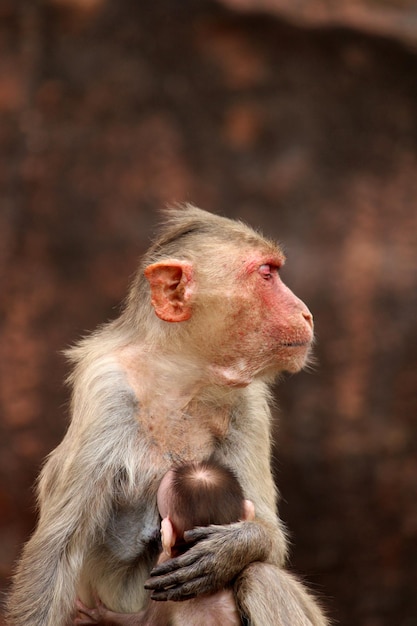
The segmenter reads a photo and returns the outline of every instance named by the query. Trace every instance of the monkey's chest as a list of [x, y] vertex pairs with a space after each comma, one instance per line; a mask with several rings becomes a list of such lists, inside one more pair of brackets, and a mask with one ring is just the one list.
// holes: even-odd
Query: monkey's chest
[[211, 454], [216, 446], [226, 437], [229, 429], [229, 416], [223, 412], [213, 412], [208, 415], [202, 410], [195, 414], [169, 414], [163, 419], [151, 415], [145, 416], [141, 420], [144, 433], [150, 447], [154, 452], [171, 461], [179, 460], [183, 461], [203, 459]]

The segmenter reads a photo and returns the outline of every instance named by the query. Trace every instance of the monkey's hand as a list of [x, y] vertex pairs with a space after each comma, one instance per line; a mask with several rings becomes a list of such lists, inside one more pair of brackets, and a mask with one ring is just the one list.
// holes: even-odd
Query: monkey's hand
[[76, 602], [76, 607], [77, 613], [73, 623], [74, 623], [74, 626], [83, 626], [93, 624], [101, 624], [101, 615], [102, 609], [105, 609], [104, 605], [102, 605], [101, 601], [97, 601], [97, 607], [93, 608], [87, 607], [81, 600], [77, 599]]
[[206, 527], [198, 527], [185, 533], [184, 538], [186, 542], [195, 543], [187, 552], [180, 556], [169, 560], [155, 567], [150, 574], [151, 578], [146, 581], [145, 588], [152, 591], [151, 599], [158, 601], [172, 600], [177, 601], [186, 600], [201, 594], [213, 593], [231, 583], [236, 576], [250, 563], [257, 561], [265, 561], [271, 550], [272, 540], [267, 530], [261, 523], [244, 521], [228, 525], [213, 525]]
[[138, 625], [143, 622], [139, 622], [139, 615], [120, 614], [109, 610], [102, 602], [98, 596], [95, 597], [96, 606], [92, 608], [86, 606], [78, 598], [76, 601], [76, 608], [77, 612], [72, 626], [88, 626], [92, 625], [109, 626], [132, 626], [133, 624]]

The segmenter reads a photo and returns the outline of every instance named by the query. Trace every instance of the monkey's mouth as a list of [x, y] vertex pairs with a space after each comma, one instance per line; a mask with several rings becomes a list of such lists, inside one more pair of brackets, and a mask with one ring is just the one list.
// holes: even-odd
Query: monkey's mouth
[[308, 347], [310, 344], [310, 342], [306, 341], [302, 342], [286, 342], [281, 345], [284, 347]]

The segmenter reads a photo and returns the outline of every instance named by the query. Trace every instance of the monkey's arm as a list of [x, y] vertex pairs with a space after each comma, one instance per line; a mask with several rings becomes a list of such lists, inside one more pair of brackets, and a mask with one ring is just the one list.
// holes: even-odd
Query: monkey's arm
[[151, 577], [145, 584], [146, 589], [152, 590], [151, 600], [186, 600], [203, 593], [212, 593], [226, 586], [250, 563], [254, 561], [264, 561], [271, 550], [271, 542], [262, 525], [254, 522], [239, 522], [232, 525], [201, 527], [188, 531], [184, 535], [187, 541], [197, 541], [198, 543], [181, 556], [170, 560], [158, 566], [151, 571]]
[[135, 441], [136, 424], [132, 416], [135, 409], [131, 395], [126, 392], [122, 393], [123, 387], [119, 380], [119, 389], [114, 390], [116, 374], [95, 364], [95, 377], [91, 376], [87, 389], [90, 397], [75, 394], [73, 420], [63, 441], [51, 454], [43, 470], [39, 485], [40, 516], [36, 531], [25, 547], [17, 569], [8, 603], [8, 625], [13, 626], [65, 626], [74, 610], [77, 583], [87, 553], [92, 545], [102, 537], [112, 508], [118, 473], [123, 470], [124, 459], [134, 454], [129, 448], [129, 441]]
[[[22, 557], [17, 569], [9, 602], [9, 623], [18, 626], [63, 626], [73, 609], [76, 582], [82, 565], [85, 553], [97, 527], [102, 525], [109, 507], [110, 488], [96, 477], [89, 476], [92, 491], [77, 487], [78, 479], [74, 476], [56, 477], [54, 491], [43, 500], [41, 513], [37, 529], [23, 550]], [[57, 453], [44, 468], [47, 474], [53, 465], [59, 465]]]

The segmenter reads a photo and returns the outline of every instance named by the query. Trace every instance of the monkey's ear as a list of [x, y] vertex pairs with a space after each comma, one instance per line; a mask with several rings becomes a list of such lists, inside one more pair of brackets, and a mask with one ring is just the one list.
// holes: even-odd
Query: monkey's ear
[[246, 500], [245, 498], [244, 503], [244, 521], [253, 521], [255, 518], [255, 510], [254, 503], [250, 500]]
[[176, 539], [176, 535], [171, 521], [168, 515], [161, 522], [161, 540], [163, 549], [165, 553], [169, 556], [171, 556], [171, 548], [175, 543]]
[[145, 276], [149, 282], [151, 290], [151, 299], [156, 315], [161, 319], [168, 322], [179, 322], [188, 320], [192, 315], [191, 297], [194, 289], [193, 274], [193, 267], [190, 262], [173, 259], [168, 259], [153, 264], [146, 267], [144, 271]]

